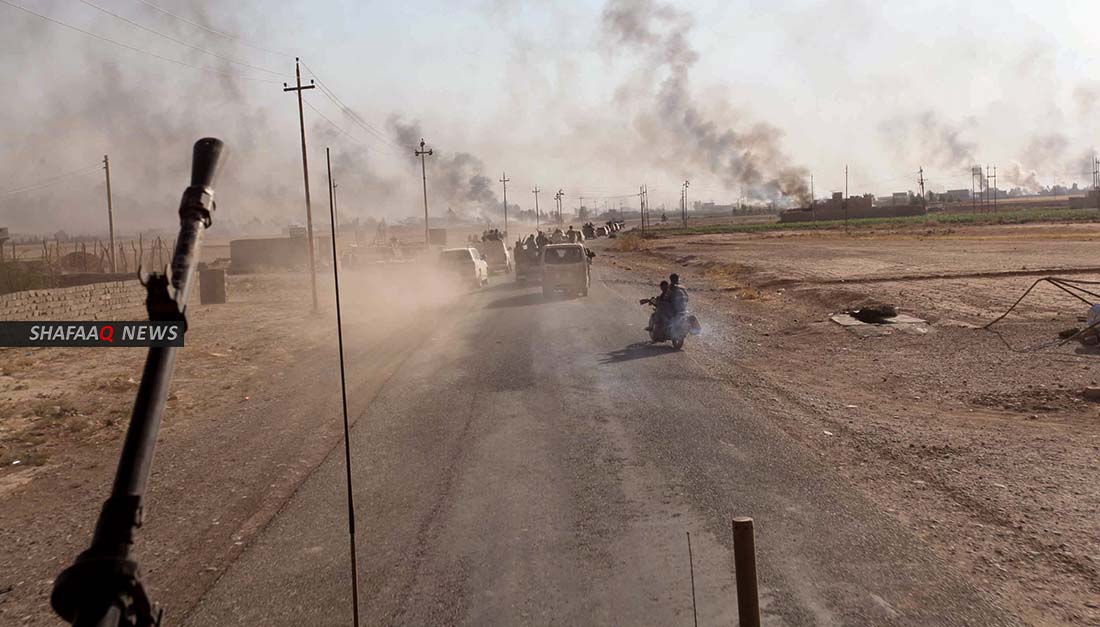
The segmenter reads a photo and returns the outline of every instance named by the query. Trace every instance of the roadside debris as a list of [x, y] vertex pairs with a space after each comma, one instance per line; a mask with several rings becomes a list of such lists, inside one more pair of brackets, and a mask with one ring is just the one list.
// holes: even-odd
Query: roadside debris
[[844, 312], [863, 323], [872, 324], [885, 324], [889, 319], [898, 317], [898, 310], [896, 306], [892, 304], [882, 303], [871, 303]]
[[881, 336], [889, 334], [895, 330], [918, 334], [926, 334], [930, 328], [925, 320], [899, 313], [896, 305], [883, 303], [871, 303], [849, 309], [841, 313], [831, 315], [830, 319], [851, 332], [861, 337]]

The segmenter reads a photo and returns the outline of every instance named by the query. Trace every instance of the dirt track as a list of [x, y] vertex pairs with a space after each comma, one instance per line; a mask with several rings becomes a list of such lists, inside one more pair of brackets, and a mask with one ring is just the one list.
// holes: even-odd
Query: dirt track
[[[650, 241], [648, 252], [613, 254], [614, 263], [656, 279], [677, 270], [696, 294], [697, 309], [731, 319], [742, 331], [734, 352], [779, 411], [776, 417], [870, 495], [978, 581], [987, 583], [1007, 605], [1035, 624], [1100, 623], [1100, 406], [1081, 398], [1081, 387], [1100, 384], [1100, 353], [1073, 344], [1036, 351], [1016, 352], [1057, 339], [1057, 331], [1078, 325], [1088, 306], [1051, 287], [1039, 287], [994, 333], [976, 328], [1002, 313], [1038, 276], [1066, 274], [1085, 280], [1100, 280], [1093, 254], [1100, 231], [1096, 226], [1047, 225], [865, 234], [849, 237], [841, 233], [677, 237]], [[885, 301], [932, 323], [923, 329], [862, 338], [829, 321], [827, 315], [870, 300]]]

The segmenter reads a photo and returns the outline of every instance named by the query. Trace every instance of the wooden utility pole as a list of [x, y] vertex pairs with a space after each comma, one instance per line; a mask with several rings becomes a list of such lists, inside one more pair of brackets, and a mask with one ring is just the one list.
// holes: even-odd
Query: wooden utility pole
[[506, 174], [502, 172], [502, 176], [500, 180], [503, 186], [504, 217], [504, 235], [506, 239], [508, 235], [508, 215], [507, 192], [507, 182], [511, 181], [506, 176]]
[[993, 201], [992, 210], [995, 214], [997, 210], [997, 196], [998, 192], [997, 185], [997, 167], [995, 164], [993, 167], [992, 183]]
[[559, 189], [555, 196], [557, 203], [557, 220], [559, 227], [563, 225], [562, 207], [564, 194], [563, 190]]
[[922, 207], [926, 213], [927, 211], [927, 197], [925, 191], [925, 180], [923, 176], [923, 166], [921, 166], [919, 170], [919, 185], [921, 191]]
[[105, 154], [103, 161], [105, 170], [107, 203], [109, 223], [110, 254], [109, 257], [112, 273], [117, 273], [117, 268], [115, 254], [115, 244], [113, 214], [113, 204], [110, 177], [109, 158]]
[[811, 203], [810, 201], [811, 219], [816, 221], [815, 204], [814, 179], [814, 174], [810, 174], [811, 182]]
[[284, 82], [284, 92], [297, 92], [300, 126], [301, 148], [303, 164], [303, 177], [306, 203], [308, 250], [311, 283], [312, 309], [314, 313], [318, 312], [318, 303], [316, 281], [316, 272], [311, 202], [309, 185], [308, 166], [302, 91], [315, 88], [312, 78], [309, 85], [302, 86], [299, 60], [296, 56], [296, 87], [290, 87]]
[[428, 209], [426, 186], [426, 165], [425, 161], [427, 156], [434, 154], [432, 149], [425, 150], [425, 140], [422, 138], [418, 149], [414, 149], [414, 155], [421, 158], [422, 166], [423, 199], [424, 203], [425, 237], [425, 244], [426, 250], [430, 242], [429, 232]]
[[540, 225], [539, 214], [538, 197], [539, 189], [537, 185], [532, 189], [535, 199], [536, 223], [536, 231], [538, 231]]

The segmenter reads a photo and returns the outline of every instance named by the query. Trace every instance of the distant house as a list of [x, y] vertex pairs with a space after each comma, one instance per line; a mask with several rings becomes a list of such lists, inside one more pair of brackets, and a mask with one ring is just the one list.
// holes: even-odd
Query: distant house
[[954, 190], [949, 190], [943, 195], [946, 202], [959, 202], [971, 200], [971, 190], [967, 189], [956, 189]]

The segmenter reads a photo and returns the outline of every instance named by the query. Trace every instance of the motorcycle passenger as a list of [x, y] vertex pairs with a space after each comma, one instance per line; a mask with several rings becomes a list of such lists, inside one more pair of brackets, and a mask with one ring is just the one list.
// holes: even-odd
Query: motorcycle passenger
[[680, 283], [678, 274], [674, 273], [669, 276], [670, 285], [669, 290], [669, 300], [672, 305], [672, 313], [677, 314], [682, 314], [687, 312], [689, 299], [686, 289]]

